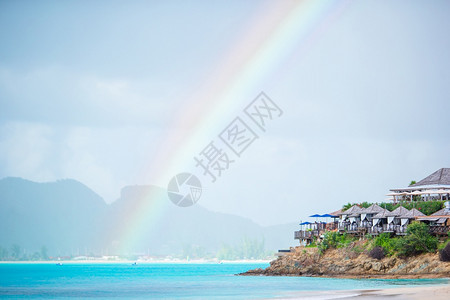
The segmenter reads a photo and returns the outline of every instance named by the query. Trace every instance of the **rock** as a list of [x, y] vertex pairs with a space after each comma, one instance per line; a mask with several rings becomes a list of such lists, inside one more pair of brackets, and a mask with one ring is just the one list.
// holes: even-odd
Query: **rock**
[[348, 256], [348, 249], [329, 249], [323, 255], [319, 256], [316, 248], [302, 248], [298, 247], [296, 250], [271, 262], [269, 267], [264, 270], [260, 269], [251, 270], [242, 274], [256, 276], [260, 275], [273, 276], [320, 276], [335, 277], [337, 276], [361, 278], [370, 276], [375, 277], [381, 276], [390, 278], [403, 277], [411, 278], [413, 276], [421, 278], [425, 276], [434, 278], [443, 277], [450, 277], [450, 263], [440, 261], [437, 253], [429, 253], [416, 256], [405, 259], [393, 257], [387, 257], [380, 260], [371, 259], [367, 254], [362, 254], [355, 258], [346, 260], [345, 257]]
[[372, 263], [368, 262], [365, 262], [363, 265], [364, 270], [368, 271], [369, 270], [372, 268]]
[[382, 264], [380, 262], [376, 262], [372, 264], [372, 268], [373, 270], [378, 272], [381, 271], [382, 267]]

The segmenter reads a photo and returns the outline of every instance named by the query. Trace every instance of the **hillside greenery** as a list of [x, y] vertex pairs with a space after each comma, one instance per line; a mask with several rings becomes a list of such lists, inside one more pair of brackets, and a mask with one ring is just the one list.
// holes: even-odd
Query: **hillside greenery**
[[[365, 252], [375, 258], [387, 256], [393, 256], [406, 257], [416, 255], [423, 253], [434, 253], [439, 249], [443, 249], [446, 244], [450, 242], [450, 232], [449, 237], [446, 241], [440, 243], [437, 237], [433, 236], [429, 233], [429, 226], [421, 222], [413, 222], [408, 227], [406, 236], [395, 237], [388, 233], [382, 233], [377, 236], [367, 236], [365, 243], [360, 249], [351, 249], [360, 253]], [[325, 232], [322, 241], [318, 241], [312, 246], [316, 246], [322, 254], [329, 249], [346, 248], [359, 239], [354, 236], [333, 231]]]
[[414, 222], [407, 227], [407, 235], [403, 237], [392, 237], [387, 233], [382, 233], [373, 239], [372, 248], [379, 246], [384, 250], [384, 255], [389, 256], [396, 255], [404, 257], [428, 252], [430, 253], [435, 252], [438, 248], [439, 242], [438, 238], [429, 234], [429, 227], [425, 223], [419, 222]]

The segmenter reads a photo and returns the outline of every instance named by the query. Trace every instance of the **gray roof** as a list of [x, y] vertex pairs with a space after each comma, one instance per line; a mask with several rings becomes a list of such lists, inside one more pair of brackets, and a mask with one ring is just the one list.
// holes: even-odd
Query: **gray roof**
[[409, 211], [409, 212], [403, 216], [402, 217], [408, 218], [412, 218], [421, 216], [425, 216], [425, 214], [424, 214], [418, 210], [414, 208], [410, 210]]
[[444, 208], [440, 210], [430, 215], [433, 216], [450, 216], [450, 210], [446, 208]]
[[376, 214], [383, 211], [384, 209], [378, 205], [377, 204], [373, 204], [367, 208], [361, 210], [360, 213], [371, 214]]
[[352, 215], [350, 214], [360, 213], [361, 209], [362, 210], [359, 206], [355, 205], [353, 205], [353, 206], [346, 210], [339, 213], [338, 215]]
[[328, 214], [336, 216], [340, 215], [341, 211], [342, 213], [342, 209], [337, 210], [339, 211], [335, 211], [331, 213]]
[[386, 213], [386, 217], [402, 217], [409, 213], [410, 211], [402, 206], [399, 206], [399, 207], [392, 211], [393, 212]]
[[441, 168], [425, 178], [416, 183], [417, 184], [410, 185], [410, 187], [414, 187], [430, 185], [450, 185], [450, 168]]
[[377, 213], [379, 214], [374, 215], [373, 218], [379, 219], [386, 218], [388, 213], [389, 213], [389, 210], [385, 209], [382, 210], [384, 211]]
[[354, 217], [355, 218], [360, 217], [361, 213], [353, 213], [353, 214], [346, 216], [349, 217]]

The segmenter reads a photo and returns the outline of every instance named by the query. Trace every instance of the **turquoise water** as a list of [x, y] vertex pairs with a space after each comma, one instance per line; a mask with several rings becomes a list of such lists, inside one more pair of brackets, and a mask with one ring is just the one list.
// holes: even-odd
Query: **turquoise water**
[[269, 264], [143, 264], [133, 265], [125, 264], [65, 264], [61, 266], [53, 264], [0, 264], [0, 298], [80, 298], [84, 297], [95, 298], [125, 298], [188, 299], [248, 299], [289, 297], [302, 291], [315, 291], [386, 288], [404, 286], [432, 284], [445, 284], [450, 282], [446, 279], [398, 280], [358, 280], [294, 277], [234, 276], [234, 274], [258, 267], [265, 267]]

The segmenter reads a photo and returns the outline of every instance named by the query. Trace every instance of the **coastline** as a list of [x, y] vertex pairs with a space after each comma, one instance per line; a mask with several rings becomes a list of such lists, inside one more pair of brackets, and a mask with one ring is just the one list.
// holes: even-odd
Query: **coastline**
[[368, 300], [375, 299], [384, 299], [394, 297], [398, 300], [420, 300], [429, 298], [435, 300], [445, 300], [450, 299], [450, 285], [425, 286], [404, 287], [383, 289], [361, 290], [322, 291], [317, 292], [313, 291], [297, 292], [284, 298], [276, 298], [279, 299], [357, 299], [359, 298]]
[[357, 252], [352, 249], [362, 246], [356, 242], [350, 247], [335, 249], [329, 249], [321, 254], [317, 248], [305, 248], [297, 247], [292, 249], [291, 251], [271, 262], [269, 267], [265, 268], [258, 268], [239, 274], [245, 276], [291, 276], [318, 277], [348, 279], [417, 279], [450, 278], [450, 262], [441, 261], [438, 253], [426, 253], [408, 257], [400, 257], [394, 256], [377, 259], [371, 257], [362, 251]]
[[341, 275], [343, 274], [337, 275], [274, 275], [256, 274], [252, 274], [242, 273], [240, 274], [235, 274], [238, 276], [261, 276], [284, 277], [296, 277], [315, 278], [319, 278], [342, 279], [353, 279], [357, 280], [364, 279], [383, 279], [381, 280], [390, 279], [433, 279], [450, 279], [450, 274], [423, 274], [419, 275], [409, 274], [401, 274], [391, 275], [387, 274], [377, 275]]
[[265, 263], [269, 264], [272, 260], [225, 260], [221, 261], [215, 260], [167, 260], [163, 259], [147, 260], [101, 260], [95, 259], [93, 260], [56, 260], [34, 261], [0, 261], [0, 264], [135, 264], [133, 263], [142, 264], [261, 264]]

